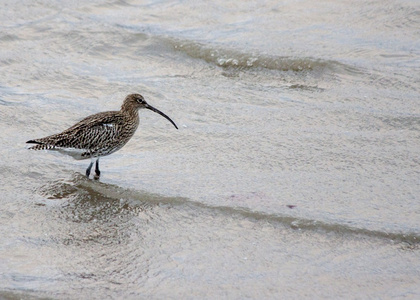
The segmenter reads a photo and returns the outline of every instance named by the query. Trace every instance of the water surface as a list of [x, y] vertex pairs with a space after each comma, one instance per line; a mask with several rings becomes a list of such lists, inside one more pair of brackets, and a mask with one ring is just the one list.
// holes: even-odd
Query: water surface
[[[420, 220], [420, 102], [420, 5], [415, 1], [323, 1], [245, 2], [99, 1], [88, 2], [21, 1], [6, 3], [0, 13], [0, 63], [2, 74], [0, 85], [0, 122], [1, 128], [0, 295], [6, 298], [98, 299], [179, 298], [417, 298], [420, 294]], [[119, 108], [126, 94], [140, 92], [149, 103], [169, 115], [180, 127], [177, 132], [167, 120], [149, 111], [141, 111], [141, 124], [135, 136], [122, 150], [101, 160], [101, 181], [88, 180], [82, 175], [89, 163], [53, 153], [27, 151], [25, 141], [62, 131], [89, 114]]]

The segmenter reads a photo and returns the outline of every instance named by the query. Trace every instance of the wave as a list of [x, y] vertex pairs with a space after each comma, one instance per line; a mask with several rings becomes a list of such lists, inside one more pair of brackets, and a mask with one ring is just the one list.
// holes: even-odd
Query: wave
[[189, 41], [173, 39], [169, 39], [169, 41], [175, 51], [181, 52], [193, 58], [203, 60], [208, 63], [224, 68], [228, 68], [251, 69], [256, 68], [281, 71], [291, 71], [296, 72], [331, 69], [334, 70], [340, 69], [345, 70], [351, 70], [354, 68], [338, 62], [307, 57], [294, 57], [263, 54], [256, 52], [250, 53], [242, 52], [237, 50], [220, 47]]
[[168, 45], [174, 51], [180, 52], [192, 58], [202, 60], [209, 64], [224, 68], [247, 69], [264, 69], [280, 71], [290, 71], [297, 72], [319, 70], [331, 70], [337, 72], [356, 74], [361, 73], [357, 68], [337, 61], [321, 59], [309, 57], [298, 57], [274, 55], [261, 53], [260, 51], [246, 52], [232, 48], [229, 48], [223, 45], [211, 44], [185, 39], [175, 37], [170, 35], [166, 32], [156, 28], [144, 28], [133, 25], [128, 25], [116, 24], [117, 28], [121, 28], [125, 31], [132, 31], [136, 34], [140, 33], [159, 44]]
[[[87, 206], [93, 206], [100, 210], [104, 219], [110, 219], [109, 214], [102, 211], [109, 208], [111, 214], [120, 213], [125, 210], [124, 215], [132, 213], [136, 214], [147, 209], [151, 209], [155, 206], [164, 205], [170, 207], [183, 207], [184, 210], [189, 209], [195, 211], [209, 212], [213, 214], [225, 215], [229, 217], [235, 216], [241, 218], [245, 218], [257, 222], [261, 221], [284, 226], [296, 230], [314, 231], [344, 235], [358, 235], [372, 238], [376, 238], [390, 240], [411, 245], [420, 245], [420, 234], [413, 232], [387, 232], [379, 230], [374, 230], [336, 223], [331, 223], [323, 221], [274, 213], [268, 213], [257, 211], [242, 207], [224, 206], [216, 206], [207, 204], [182, 197], [168, 197], [147, 192], [128, 189], [119, 187], [115, 185], [90, 180], [80, 173], [76, 173], [70, 181], [59, 180], [54, 182], [49, 183], [39, 188], [38, 193], [49, 199], [67, 199], [76, 202], [71, 205], [74, 209], [79, 204], [80, 208], [74, 214], [78, 216], [78, 219], [88, 221], [93, 219], [91, 214], [95, 211], [91, 209], [86, 209]], [[98, 218], [97, 213], [94, 218]]]

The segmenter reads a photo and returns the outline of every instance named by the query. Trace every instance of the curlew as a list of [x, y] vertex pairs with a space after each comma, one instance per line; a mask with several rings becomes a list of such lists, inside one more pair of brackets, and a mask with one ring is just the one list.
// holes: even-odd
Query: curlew
[[178, 129], [176, 125], [167, 115], [155, 108], [149, 105], [140, 94], [130, 94], [125, 99], [119, 111], [111, 111], [103, 112], [88, 116], [63, 132], [42, 138], [27, 141], [27, 143], [36, 144], [28, 149], [37, 150], [55, 150], [79, 160], [91, 158], [91, 162], [86, 170], [86, 176], [89, 177], [94, 162], [96, 159], [94, 179], [98, 179], [100, 175], [99, 164], [99, 158], [113, 153], [120, 149], [131, 139], [139, 125], [139, 119], [138, 110], [144, 108], [151, 110], [163, 116], [168, 120]]

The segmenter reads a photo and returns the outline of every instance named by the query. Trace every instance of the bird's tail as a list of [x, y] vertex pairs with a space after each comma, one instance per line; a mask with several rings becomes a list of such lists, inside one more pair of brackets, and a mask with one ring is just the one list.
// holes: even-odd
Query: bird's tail
[[32, 146], [27, 149], [36, 150], [51, 150], [55, 148], [55, 146], [48, 144], [42, 141], [42, 139], [33, 139], [35, 140], [30, 140], [25, 143], [32, 144], [37, 144], [34, 146]]

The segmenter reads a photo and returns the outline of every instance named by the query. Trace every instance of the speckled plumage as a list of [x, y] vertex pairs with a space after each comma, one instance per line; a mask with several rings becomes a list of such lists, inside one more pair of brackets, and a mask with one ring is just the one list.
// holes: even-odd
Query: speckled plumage
[[111, 154], [122, 148], [131, 138], [134, 134], [139, 124], [139, 119], [138, 110], [142, 108], [146, 108], [160, 114], [166, 118], [178, 129], [175, 123], [167, 116], [158, 110], [147, 104], [143, 97], [138, 94], [131, 94], [126, 97], [120, 111], [111, 111], [98, 113], [87, 117], [66, 130], [60, 133], [37, 139], [30, 140], [26, 143], [38, 144], [29, 148], [35, 150], [54, 150], [71, 156], [76, 159], [92, 159], [91, 163], [86, 171], [88, 177], [95, 158], [96, 160], [96, 167], [95, 171], [98, 178], [100, 174], [99, 167], [99, 157]]

